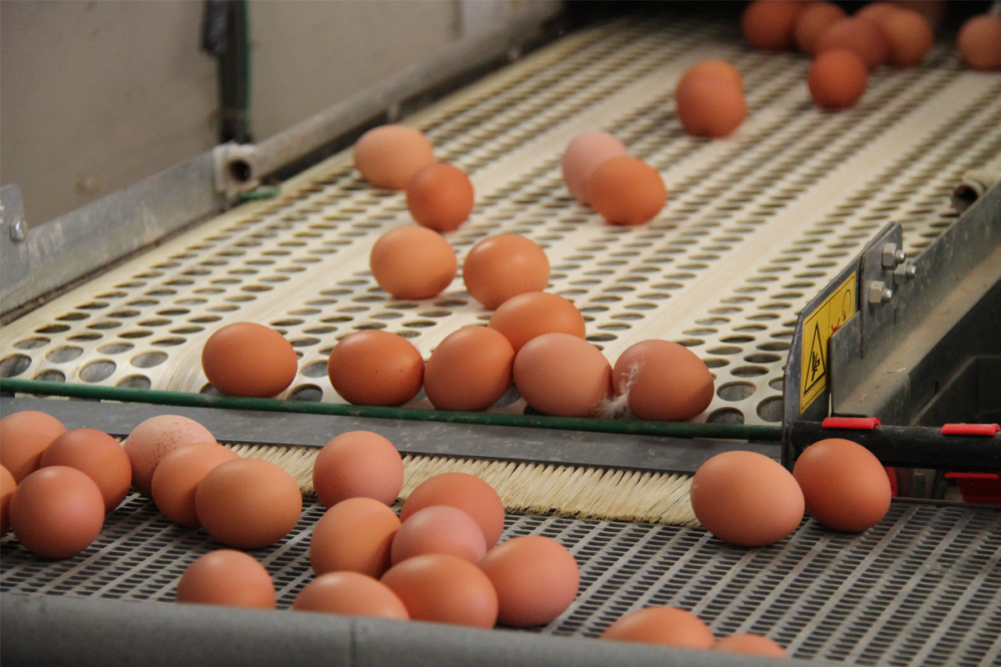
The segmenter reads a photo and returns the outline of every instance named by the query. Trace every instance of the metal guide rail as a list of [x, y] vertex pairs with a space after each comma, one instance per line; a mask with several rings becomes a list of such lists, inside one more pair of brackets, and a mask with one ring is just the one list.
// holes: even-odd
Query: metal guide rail
[[[919, 68], [876, 71], [859, 106], [841, 113], [820, 112], [810, 101], [804, 80], [808, 61], [799, 55], [752, 52], [742, 45], [735, 26], [685, 18], [629, 19], [578, 31], [406, 120], [428, 132], [439, 159], [455, 163], [472, 177], [479, 202], [469, 222], [448, 237], [462, 260], [469, 247], [485, 236], [502, 232], [528, 235], [546, 248], [553, 270], [549, 289], [573, 300], [586, 317], [588, 337], [613, 361], [628, 345], [647, 338], [674, 339], [698, 353], [716, 376], [717, 395], [700, 421], [729, 424], [778, 424], [782, 419], [782, 371], [798, 312], [888, 220], [902, 224], [906, 251], [915, 256], [954, 222], [947, 198], [962, 173], [985, 163], [1001, 151], [1001, 77], [964, 69], [947, 45], [939, 45]], [[465, 293], [460, 278], [436, 299], [414, 302], [393, 300], [374, 283], [367, 266], [368, 249], [385, 230], [411, 223], [402, 194], [373, 190], [360, 181], [345, 152], [286, 182], [276, 200], [248, 203], [193, 229], [4, 326], [0, 354], [0, 375], [11, 378], [192, 393], [210, 392], [198, 361], [204, 340], [222, 324], [250, 320], [282, 330], [300, 355], [299, 375], [281, 399], [340, 403], [326, 376], [326, 358], [339, 337], [361, 328], [379, 328], [405, 335], [427, 357], [439, 340], [462, 325], [484, 321], [491, 316]], [[660, 170], [670, 191], [668, 206], [651, 224], [638, 228], [613, 227], [573, 200], [560, 179], [559, 158], [570, 138], [599, 126], [619, 136], [631, 151]], [[750, 110], [744, 125], [729, 140], [709, 141], [687, 137], [673, 114], [672, 89], [689, 65], [710, 56], [730, 60], [743, 72]], [[520, 415], [525, 404], [513, 393], [492, 410]], [[430, 408], [421, 395], [409, 407]]]

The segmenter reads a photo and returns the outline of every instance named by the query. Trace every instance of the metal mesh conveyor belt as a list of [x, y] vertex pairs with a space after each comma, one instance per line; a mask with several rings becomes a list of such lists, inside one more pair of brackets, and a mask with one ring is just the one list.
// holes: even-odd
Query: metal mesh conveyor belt
[[[449, 236], [461, 259], [476, 240], [501, 232], [526, 234], [545, 246], [553, 267], [550, 289], [573, 300], [587, 318], [588, 337], [613, 360], [630, 344], [651, 337], [679, 341], [701, 356], [716, 374], [717, 396], [701, 420], [753, 424], [780, 421], [782, 367], [798, 311], [889, 220], [904, 225], [906, 250], [916, 254], [952, 223], [947, 198], [961, 173], [1001, 154], [1001, 77], [965, 70], [945, 44], [937, 47], [919, 68], [877, 70], [859, 107], [838, 114], [817, 110], [804, 84], [808, 60], [798, 55], [753, 52], [742, 46], [735, 27], [692, 18], [672, 19], [627, 19], [576, 32], [407, 120], [429, 133], [440, 160], [451, 161], [472, 175], [479, 201], [470, 221]], [[198, 355], [207, 336], [224, 323], [249, 320], [269, 324], [285, 333], [301, 356], [299, 373], [284, 398], [339, 402], [325, 374], [326, 357], [338, 338], [360, 328], [381, 328], [409, 337], [427, 357], [438, 341], [462, 325], [489, 319], [457, 281], [438, 298], [420, 302], [396, 301], [377, 288], [367, 268], [368, 249], [385, 230], [410, 222], [402, 194], [374, 190], [358, 179], [345, 152], [285, 183], [277, 200], [245, 204], [152, 250], [3, 327], [0, 376], [193, 392], [207, 390]], [[619, 136], [633, 153], [660, 169], [671, 195], [667, 207], [649, 226], [614, 228], [572, 199], [560, 179], [559, 158], [566, 144], [579, 133], [601, 127]], [[733, 138], [710, 142], [686, 136], [673, 112], [672, 87], [690, 64], [708, 57], [726, 58], [742, 71], [751, 112]], [[519, 412], [521, 401], [494, 410]]]
[[[624, 613], [650, 605], [676, 605], [690, 610], [708, 623], [717, 635], [745, 632], [765, 633], [787, 648], [794, 657], [876, 665], [992, 665], [1001, 660], [1001, 509], [895, 503], [882, 523], [862, 535], [835, 534], [808, 520], [790, 538], [769, 548], [747, 549], [726, 546], [702, 530], [654, 525], [509, 515], [504, 538], [537, 533], [555, 538], [572, 550], [581, 567], [581, 592], [572, 607], [541, 632], [555, 635], [596, 636]], [[220, 546], [202, 532], [171, 525], [148, 501], [134, 496], [109, 516], [99, 540], [81, 555], [62, 561], [37, 560], [8, 537], [2, 543], [2, 592], [167, 602], [173, 600], [178, 577], [196, 557]], [[324, 511], [315, 501], [306, 505], [301, 521], [289, 537], [273, 547], [251, 552], [271, 572], [281, 609], [288, 608], [300, 589], [312, 578], [308, 552], [310, 530]]]

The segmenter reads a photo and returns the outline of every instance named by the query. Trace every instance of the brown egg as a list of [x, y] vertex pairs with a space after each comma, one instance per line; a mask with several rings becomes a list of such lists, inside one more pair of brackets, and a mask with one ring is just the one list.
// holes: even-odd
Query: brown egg
[[37, 470], [21, 480], [10, 502], [9, 513], [10, 525], [18, 541], [35, 555], [45, 558], [69, 558], [89, 547], [100, 533], [105, 516], [103, 495], [95, 482], [83, 472], [64, 466], [52, 466]]
[[456, 230], [468, 218], [473, 209], [475, 201], [473, 186], [468, 176], [461, 170], [453, 165], [445, 163], [436, 163], [424, 167], [411, 178], [406, 187], [407, 206], [414, 220], [420, 225], [438, 232], [446, 232]]
[[255, 558], [242, 552], [231, 550], [216, 550], [200, 557], [189, 566], [178, 582], [175, 600], [180, 603], [194, 603], [269, 609], [276, 608], [276, 595], [274, 585], [268, 572]]
[[891, 500], [890, 484], [884, 467], [870, 451], [858, 444], [844, 439], [833, 438], [816, 442], [801, 453], [794, 467], [793, 474], [802, 489], [807, 513], [821, 524], [833, 529], [848, 532], [862, 532], [879, 523], [887, 513]]
[[176, 415], [162, 415], [145, 420], [134, 429], [123, 444], [124, 450], [128, 454], [132, 467], [132, 482], [135, 489], [144, 495], [150, 496], [152, 479], [156, 467], [167, 454], [186, 445], [198, 443], [216, 443], [215, 439], [209, 431], [195, 421], [185, 417]]
[[603, 639], [647, 643], [694, 649], [711, 649], [715, 643], [715, 638], [706, 624], [689, 612], [678, 608], [668, 607], [648, 607], [624, 616], [607, 628], [601, 637]]
[[617, 360], [613, 370], [613, 388], [619, 396], [628, 392], [627, 401], [630, 412], [640, 419], [663, 421], [686, 421], [702, 413], [711, 403], [714, 393], [713, 377], [704, 362], [688, 349], [673, 342], [661, 340], [649, 340], [632, 345]]
[[799, 50], [809, 55], [815, 55], [816, 42], [822, 32], [833, 23], [847, 16], [845, 11], [839, 6], [831, 2], [819, 1], [806, 4], [797, 18], [794, 29], [794, 41]]
[[384, 125], [368, 131], [357, 141], [354, 150], [354, 163], [363, 178], [375, 187], [397, 190], [405, 189], [409, 181], [421, 168], [434, 163], [433, 147], [431, 143], [420, 130], [402, 125]]
[[496, 624], [498, 609], [497, 595], [490, 581], [479, 568], [465, 560], [448, 554], [428, 554], [406, 560], [394, 566], [382, 576], [381, 581], [387, 586], [402, 600], [412, 619], [490, 629]]
[[36, 411], [20, 411], [8, 415], [0, 419], [0, 465], [6, 468], [18, 483], [28, 475], [38, 469], [42, 453], [55, 438], [66, 432], [66, 428], [56, 419], [45, 413]]
[[750, 45], [755, 48], [774, 51], [789, 50], [792, 46], [794, 25], [803, 5], [801, 3], [788, 0], [757, 0], [749, 4], [742, 15], [741, 28], [744, 36]]
[[396, 406], [411, 400], [421, 389], [424, 372], [424, 360], [413, 344], [401, 336], [380, 330], [364, 330], [343, 337], [333, 349], [328, 360], [328, 376], [336, 392], [348, 402], [359, 405]]
[[196, 514], [195, 499], [198, 485], [214, 468], [223, 463], [240, 458], [234, 451], [215, 443], [198, 443], [187, 445], [171, 452], [163, 459], [154, 472], [151, 487], [152, 498], [162, 514], [176, 524], [187, 527], [198, 527], [200, 523]]
[[416, 300], [434, 297], [448, 287], [457, 274], [458, 264], [454, 250], [440, 234], [424, 227], [408, 227], [392, 229], [382, 235], [373, 246], [370, 255], [370, 266], [374, 279], [387, 292], [395, 298]]
[[294, 379], [298, 369], [298, 360], [292, 344], [278, 332], [263, 325], [247, 322], [242, 322], [224, 326], [213, 333], [205, 343], [201, 358], [203, 370], [210, 383], [223, 395], [266, 398], [274, 396], [287, 389]]
[[755, 634], [740, 634], [720, 638], [712, 648], [718, 651], [737, 653], [760, 655], [778, 658], [789, 658], [788, 653], [774, 641], [766, 637]]
[[568, 417], [584, 417], [596, 414], [611, 392], [612, 369], [607, 359], [594, 345], [578, 337], [562, 333], [550, 333], [531, 339], [517, 354], [514, 365], [514, 382], [522, 396], [528, 404], [543, 414]]
[[17, 487], [17, 483], [6, 467], [0, 466], [0, 537], [5, 536], [10, 528], [9, 517], [9, 508], [11, 499]]
[[957, 46], [963, 58], [968, 65], [979, 70], [1001, 70], [1001, 17], [986, 14], [972, 17], [964, 23], [958, 35]]
[[726, 61], [715, 59], [710, 59], [699, 62], [688, 69], [680, 79], [675, 89], [675, 95], [677, 96], [678, 91], [687, 80], [704, 76], [711, 76], [723, 78], [730, 81], [743, 92], [743, 80], [741, 74], [733, 65]]
[[489, 320], [488, 327], [497, 330], [507, 338], [516, 354], [529, 341], [538, 336], [548, 333], [566, 333], [583, 339], [586, 335], [584, 319], [579, 310], [568, 300], [558, 295], [544, 292], [532, 292], [515, 296], [501, 305]]
[[815, 45], [815, 53], [819, 55], [834, 49], [846, 49], [854, 52], [861, 57], [870, 71], [886, 63], [889, 56], [889, 44], [884, 34], [875, 22], [864, 18], [848, 17], [834, 22], [823, 31], [817, 39]]
[[608, 221], [614, 224], [629, 226], [643, 225], [653, 219], [663, 208], [667, 199], [667, 191], [660, 173], [655, 169], [638, 158], [625, 155], [608, 159], [593, 170], [587, 182], [588, 195], [594, 209]]
[[790, 535], [799, 525], [803, 517], [804, 507], [803, 493], [791, 473], [775, 461], [761, 454], [747, 451], [730, 451], [712, 457], [701, 466], [693, 477], [691, 488], [691, 502], [694, 513], [703, 526], [719, 539], [739, 546], [756, 547], [775, 543]]
[[314, 463], [312, 479], [315, 492], [323, 506], [329, 508], [347, 499], [361, 497], [374, 499], [388, 506], [395, 502], [402, 488], [404, 477], [404, 468], [401, 455], [395, 446], [385, 437], [369, 431], [351, 431], [339, 435], [330, 440], [320, 451]]
[[864, 62], [855, 52], [844, 49], [833, 49], [818, 55], [812, 63], [808, 73], [808, 87], [815, 103], [820, 107], [826, 109], [844, 109], [855, 105], [865, 91], [868, 81], [868, 71]]
[[368, 498], [351, 498], [331, 507], [317, 523], [313, 530], [310, 546], [310, 557], [313, 570], [318, 575], [335, 571], [351, 571], [378, 578], [389, 568], [392, 541], [401, 524], [395, 512], [379, 501]]
[[569, 190], [577, 200], [586, 205], [590, 203], [587, 191], [587, 181], [594, 169], [608, 159], [627, 154], [627, 149], [615, 136], [603, 131], [590, 131], [577, 136], [568, 145], [561, 159], [561, 167], [564, 180]]
[[921, 14], [934, 26], [938, 26], [941, 22], [947, 12], [947, 4], [945, 0], [898, 0], [897, 4], [903, 8], [916, 11]]
[[127, 494], [131, 485], [132, 471], [129, 457], [116, 439], [105, 433], [92, 429], [83, 428], [69, 431], [57, 437], [42, 454], [41, 467], [65, 466], [77, 469], [86, 474], [96, 483], [101, 491], [105, 506], [105, 511], [109, 512], [117, 507]]
[[315, 578], [300, 591], [292, 606], [294, 611], [324, 612], [350, 616], [361, 616], [385, 618], [399, 620], [409, 620], [409, 615], [403, 603], [395, 593], [384, 584], [373, 578], [356, 572], [329, 572]]
[[567, 610], [577, 595], [579, 584], [579, 567], [574, 557], [567, 548], [551, 538], [539, 535], [517, 536], [490, 550], [479, 565], [491, 581], [497, 593], [499, 604], [498, 622], [509, 627], [530, 627], [549, 623]]
[[872, 2], [859, 9], [854, 15], [857, 18], [864, 18], [877, 23], [882, 18], [889, 14], [896, 12], [900, 9], [900, 4], [896, 2]]
[[508, 390], [512, 382], [512, 372], [514, 360], [514, 350], [505, 336], [496, 330], [481, 326], [468, 326], [449, 334], [435, 349], [427, 363], [424, 379], [424, 387], [428, 398], [435, 408], [442, 410], [473, 411], [484, 410], [495, 404]]
[[482, 530], [473, 518], [459, 509], [445, 505], [438, 505], [425, 508], [414, 513], [404, 521], [394, 537], [391, 550], [391, 563], [394, 565], [407, 559], [422, 555], [434, 553], [450, 554], [477, 565], [486, 553], [487, 549]]
[[195, 498], [196, 513], [200, 523], [212, 537], [227, 545], [243, 549], [254, 549], [268, 546], [280, 540], [292, 530], [299, 520], [302, 508], [302, 497], [298, 486], [291, 476], [275, 464], [259, 459], [239, 459], [219, 464], [209, 472], [197, 487]]
[[899, 67], [911, 67], [921, 62], [934, 45], [934, 31], [928, 20], [922, 14], [912, 10], [899, 8], [875, 19], [887, 40], [889, 47], [888, 63]]
[[747, 106], [743, 92], [728, 79], [717, 75], [703, 75], [687, 79], [679, 86], [675, 98], [677, 115], [685, 129], [691, 136], [718, 138], [729, 136], [740, 126], [747, 114]]
[[550, 264], [543, 248], [528, 238], [512, 234], [503, 234], [483, 239], [469, 251], [463, 264], [462, 275], [465, 286], [470, 295], [488, 309], [495, 309], [511, 298], [524, 293], [545, 290], [550, 274]]
[[470, 474], [454, 472], [434, 476], [419, 484], [411, 493], [402, 506], [400, 518], [404, 522], [417, 512], [427, 507], [438, 505], [444, 505], [456, 508], [471, 516], [480, 527], [483, 533], [487, 549], [493, 548], [503, 531], [505, 518], [504, 505], [496, 491], [487, 482]]

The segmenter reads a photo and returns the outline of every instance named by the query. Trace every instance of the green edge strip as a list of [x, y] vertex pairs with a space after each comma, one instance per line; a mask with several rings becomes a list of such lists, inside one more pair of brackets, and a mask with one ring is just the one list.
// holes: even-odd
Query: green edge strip
[[483, 425], [520, 427], [689, 438], [707, 438], [764, 441], [780, 441], [781, 426], [613, 420], [501, 414], [482, 412], [459, 412], [290, 401], [284, 400], [220, 396], [93, 385], [85, 385], [6, 378], [0, 378], [0, 392], [67, 397], [85, 399], [179, 406], [312, 414]]

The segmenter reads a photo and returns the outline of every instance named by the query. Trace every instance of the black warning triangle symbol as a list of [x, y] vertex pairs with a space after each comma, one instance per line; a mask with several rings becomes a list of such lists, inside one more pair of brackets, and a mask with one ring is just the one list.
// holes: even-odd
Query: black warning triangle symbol
[[811, 340], [810, 347], [810, 351], [807, 368], [803, 369], [806, 386], [804, 393], [808, 392], [818, 383], [824, 379], [827, 373], [827, 366], [824, 341], [822, 341], [819, 323], [815, 323], [814, 330]]

